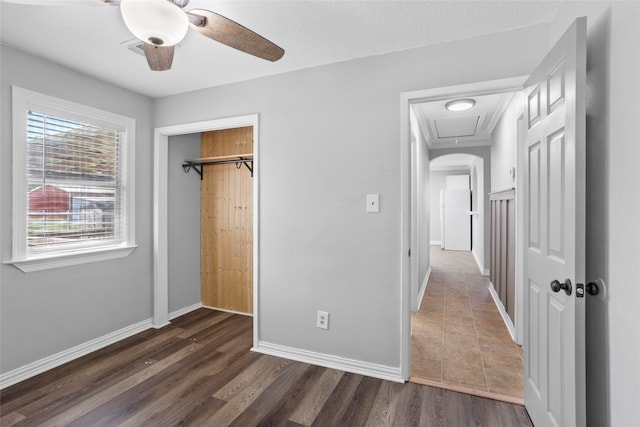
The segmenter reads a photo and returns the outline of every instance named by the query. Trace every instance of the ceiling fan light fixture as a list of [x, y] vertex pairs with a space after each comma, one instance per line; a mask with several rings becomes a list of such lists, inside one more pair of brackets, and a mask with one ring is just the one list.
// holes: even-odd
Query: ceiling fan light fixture
[[189, 27], [189, 23], [188, 18], [184, 11], [171, 2], [164, 0], [122, 0], [120, 3], [120, 9], [125, 24], [131, 33], [143, 42], [159, 46], [172, 46], [177, 44], [184, 38]]
[[470, 109], [475, 106], [476, 102], [474, 99], [458, 99], [450, 101], [445, 104], [445, 108], [450, 111], [454, 112], [463, 111]]

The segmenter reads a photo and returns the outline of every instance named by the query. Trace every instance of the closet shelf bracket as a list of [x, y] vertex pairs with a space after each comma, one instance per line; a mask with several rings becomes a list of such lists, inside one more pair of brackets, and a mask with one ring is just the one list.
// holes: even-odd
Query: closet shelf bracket
[[197, 172], [200, 176], [201, 181], [203, 179], [202, 166], [198, 167], [196, 164], [192, 164], [186, 163], [182, 165], [184, 172], [187, 173], [192, 169]]
[[192, 169], [196, 171], [200, 175], [200, 179], [203, 180], [204, 170], [204, 166], [226, 164], [236, 164], [237, 169], [239, 169], [243, 163], [251, 173], [251, 177], [253, 177], [253, 153], [243, 154], [211, 157], [190, 160], [185, 160], [182, 166], [186, 174]]

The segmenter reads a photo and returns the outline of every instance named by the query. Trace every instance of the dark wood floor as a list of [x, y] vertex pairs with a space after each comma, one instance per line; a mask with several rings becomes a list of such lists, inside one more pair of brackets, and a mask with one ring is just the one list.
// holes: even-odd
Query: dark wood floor
[[400, 384], [250, 352], [252, 337], [252, 318], [204, 309], [200, 309], [176, 319], [162, 330], [149, 330], [3, 390], [0, 397], [1, 426], [142, 426], [194, 425], [199, 426], [298, 426], [302, 425], [333, 426], [531, 426], [526, 410], [520, 406], [410, 383]]

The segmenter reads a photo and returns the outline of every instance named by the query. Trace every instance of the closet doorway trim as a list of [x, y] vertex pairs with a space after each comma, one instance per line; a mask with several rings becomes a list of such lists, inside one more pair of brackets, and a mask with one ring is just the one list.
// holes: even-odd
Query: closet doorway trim
[[[249, 115], [187, 123], [163, 127], [155, 127], [154, 132], [154, 139], [153, 214], [153, 251], [154, 257], [153, 328], [160, 328], [169, 324], [168, 299], [168, 169], [168, 152], [169, 136], [188, 134], [250, 126], [253, 128], [254, 156], [253, 202], [254, 206], [253, 225], [253, 287], [254, 309], [253, 321], [254, 343], [259, 339], [257, 335], [259, 314], [258, 294], [259, 284], [259, 202], [259, 134], [258, 127], [259, 117], [257, 113]], [[181, 165], [171, 165], [177, 167]]]

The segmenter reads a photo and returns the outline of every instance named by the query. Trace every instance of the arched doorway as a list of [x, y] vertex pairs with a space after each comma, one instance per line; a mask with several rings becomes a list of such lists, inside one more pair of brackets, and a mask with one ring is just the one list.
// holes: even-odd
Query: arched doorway
[[488, 198], [486, 189], [490, 188], [490, 151], [488, 147], [479, 147], [472, 150], [463, 148], [454, 150], [432, 150], [430, 154], [430, 184], [429, 188], [430, 206], [430, 236], [431, 244], [443, 244], [441, 209], [440, 192], [446, 190], [446, 176], [468, 176], [468, 188], [470, 192], [469, 209], [470, 234], [469, 239], [470, 243], [469, 248], [477, 264], [481, 274], [488, 274], [488, 250], [485, 250], [485, 242], [490, 230], [490, 222], [484, 212], [489, 212]]

